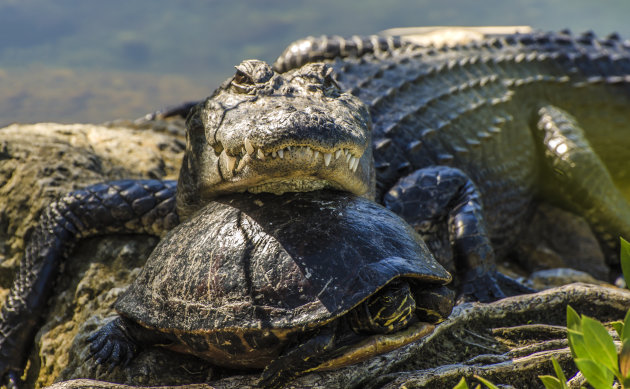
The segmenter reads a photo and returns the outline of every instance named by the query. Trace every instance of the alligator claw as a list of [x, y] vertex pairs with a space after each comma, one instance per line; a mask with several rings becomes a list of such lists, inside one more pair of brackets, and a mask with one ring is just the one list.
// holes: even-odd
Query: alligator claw
[[497, 271], [483, 271], [478, 269], [474, 269], [465, 274], [462, 284], [459, 300], [460, 302], [467, 301], [492, 302], [509, 296], [513, 296], [522, 294], [535, 293], [535, 290], [524, 285], [516, 280]]

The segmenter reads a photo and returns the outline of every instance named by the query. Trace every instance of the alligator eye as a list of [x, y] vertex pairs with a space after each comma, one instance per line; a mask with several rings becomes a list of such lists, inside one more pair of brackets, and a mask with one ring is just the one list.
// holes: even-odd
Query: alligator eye
[[233, 80], [234, 83], [242, 85], [253, 85], [255, 84], [251, 77], [246, 74], [240, 70], [237, 70]]
[[274, 73], [270, 66], [265, 63], [265, 62], [257, 60], [247, 60], [236, 66], [236, 72], [231, 82], [232, 86], [238, 91], [244, 93], [251, 93], [262, 84], [267, 82], [272, 78]]
[[236, 73], [231, 82], [231, 84], [235, 90], [241, 93], [251, 93], [255, 88], [255, 83], [250, 76], [240, 70], [237, 70]]

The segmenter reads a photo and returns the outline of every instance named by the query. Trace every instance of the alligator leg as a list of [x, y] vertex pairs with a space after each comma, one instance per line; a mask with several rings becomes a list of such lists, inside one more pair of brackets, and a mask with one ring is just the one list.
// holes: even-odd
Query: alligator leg
[[154, 180], [125, 180], [96, 185], [80, 190], [74, 191], [47, 207], [40, 218], [40, 222], [31, 235], [11, 290], [0, 312], [0, 378], [15, 386], [22, 372], [32, 339], [45, 310], [47, 300], [57, 275], [62, 258], [68, 255], [79, 239], [100, 234], [120, 232], [160, 235], [179, 223], [175, 208], [175, 182], [166, 182]]
[[543, 191], [545, 196], [559, 202], [560, 205], [584, 217], [593, 229], [610, 264], [618, 264], [619, 236], [630, 238], [630, 207], [614, 183], [611, 176], [597, 154], [593, 150], [585, 136], [583, 129], [579, 127], [574, 118], [566, 112], [552, 106], [545, 106], [538, 110], [536, 119], [537, 135], [541, 137], [544, 152]]
[[449, 256], [448, 251], [452, 250], [455, 262], [455, 267], [460, 276], [460, 294], [463, 298], [484, 301], [490, 301], [502, 298], [507, 294], [519, 294], [533, 291], [496, 271], [494, 252], [485, 225], [482, 212], [482, 204], [479, 192], [467, 175], [458, 169], [442, 166], [437, 166], [418, 170], [397, 182], [384, 198], [385, 205], [404, 219], [422, 236], [439, 261], [445, 260], [444, 256]]

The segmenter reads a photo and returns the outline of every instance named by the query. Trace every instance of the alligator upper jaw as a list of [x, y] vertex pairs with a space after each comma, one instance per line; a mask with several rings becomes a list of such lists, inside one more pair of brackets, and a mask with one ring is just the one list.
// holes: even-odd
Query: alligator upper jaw
[[229, 175], [236, 176], [248, 165], [257, 161], [263, 163], [267, 162], [270, 167], [291, 163], [296, 167], [299, 165], [307, 165], [302, 167], [319, 168], [326, 168], [332, 165], [333, 167], [340, 168], [344, 167], [343, 163], [337, 163], [338, 160], [345, 161], [347, 169], [352, 172], [356, 172], [361, 158], [363, 156], [364, 150], [355, 146], [346, 146], [342, 145], [335, 147], [327, 147], [319, 145], [307, 144], [297, 144], [293, 143], [276, 146], [272, 148], [264, 147], [268, 150], [263, 152], [263, 148], [254, 146], [248, 138], [245, 138], [240, 152], [236, 155], [231, 155], [224, 149], [220, 155], [224, 175], [229, 176]]
[[237, 155], [231, 155], [224, 149], [219, 155], [218, 162], [223, 180], [213, 190], [228, 191], [270, 192], [278, 194], [289, 192], [317, 190], [328, 187], [348, 191], [360, 195], [364, 194], [368, 188], [371, 157], [365, 153], [363, 148], [354, 144], [329, 147], [316, 144], [283, 144], [270, 147], [258, 147], [245, 137], [242, 149]]

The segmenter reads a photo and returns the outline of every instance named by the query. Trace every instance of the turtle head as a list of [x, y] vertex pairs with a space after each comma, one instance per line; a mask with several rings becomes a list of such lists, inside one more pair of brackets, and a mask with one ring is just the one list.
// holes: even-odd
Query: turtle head
[[347, 191], [364, 196], [370, 187], [373, 174], [370, 117], [366, 106], [357, 98], [340, 90], [333, 77], [332, 68], [322, 63], [309, 64], [286, 73], [276, 73], [264, 61], [246, 60], [236, 67], [235, 75], [222, 84], [211, 96], [192, 110], [187, 120], [187, 146], [179, 179], [178, 194], [178, 208], [183, 215], [190, 214], [200, 202], [227, 193], [248, 191], [253, 193], [268, 192], [277, 194], [331, 188]]
[[351, 317], [351, 325], [354, 331], [360, 333], [392, 333], [408, 326], [415, 317], [416, 303], [408, 283], [403, 281], [394, 281], [370, 297], [362, 304], [355, 308]]

